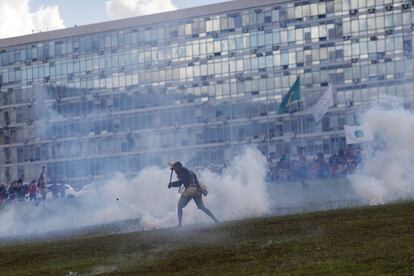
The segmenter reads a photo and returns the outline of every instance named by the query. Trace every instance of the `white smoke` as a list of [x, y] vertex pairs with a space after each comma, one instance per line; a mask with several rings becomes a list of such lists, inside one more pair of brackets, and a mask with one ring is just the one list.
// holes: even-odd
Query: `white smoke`
[[171, 0], [107, 0], [106, 3], [106, 12], [108, 16], [112, 19], [119, 19], [150, 14], [176, 10], [177, 8], [172, 2]]
[[360, 168], [355, 175], [349, 176], [353, 188], [360, 197], [372, 204], [379, 204], [402, 199], [412, 198], [414, 194], [414, 142], [414, 113], [395, 106], [390, 109], [380, 108], [374, 108], [366, 112], [361, 119], [361, 123], [368, 128], [372, 130], [375, 135], [375, 140], [371, 145], [364, 148], [363, 155], [363, 162]]
[[[169, 227], [177, 224], [176, 206], [179, 195], [176, 189], [167, 189], [170, 170], [152, 167], [142, 170], [134, 179], [130, 180], [119, 174], [101, 186], [86, 190], [74, 201], [66, 201], [52, 200], [42, 203], [38, 206], [23, 202], [16, 202], [0, 211], [0, 238], [21, 235], [70, 230], [79, 227], [131, 219], [140, 219], [139, 227], [146, 229]], [[266, 188], [265, 178], [266, 174], [266, 159], [257, 149], [247, 149], [242, 155], [235, 158], [231, 164], [221, 175], [204, 169], [199, 175], [199, 179], [209, 187], [209, 195], [203, 198], [205, 205], [221, 220], [227, 220], [249, 216], [259, 215], [269, 211], [269, 203]], [[209, 218], [197, 208], [193, 201], [184, 210], [184, 224], [211, 222]]]
[[41, 6], [37, 11], [30, 11], [29, 0], [0, 0], [0, 38], [4, 38], [9, 37], [30, 34], [33, 32], [46, 31], [65, 28], [64, 22], [60, 15], [58, 6]]
[[270, 202], [267, 196], [267, 192], [265, 179], [267, 170], [266, 159], [259, 151], [248, 148], [242, 156], [237, 156], [223, 174], [217, 174], [205, 169], [201, 174], [200, 181], [207, 183], [211, 194], [209, 201], [220, 217], [229, 218], [239, 218], [245, 216], [251, 216], [260, 215], [268, 211]]

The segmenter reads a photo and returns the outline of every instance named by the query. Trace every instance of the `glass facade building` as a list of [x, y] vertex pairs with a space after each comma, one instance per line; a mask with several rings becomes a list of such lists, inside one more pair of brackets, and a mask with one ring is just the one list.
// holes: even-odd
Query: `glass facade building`
[[[316, 0], [299, 1], [265, 0], [251, 1], [242, 0], [232, 2], [85, 26], [0, 40], [0, 185], [24, 174], [28, 178], [36, 177], [42, 166], [46, 165], [50, 181], [84, 182], [118, 171], [131, 174], [148, 165], [166, 165], [167, 161], [180, 160], [194, 167], [226, 163], [246, 145], [256, 145], [272, 162], [285, 153], [294, 154], [297, 145], [304, 146], [309, 157], [320, 151], [328, 155], [345, 147], [343, 124], [356, 124], [359, 111], [374, 103], [386, 100], [389, 95], [401, 97], [407, 106], [412, 100], [414, 8], [412, 1], [370, 0]], [[336, 104], [318, 125], [308, 112], [278, 115], [277, 111], [282, 97], [300, 75], [303, 104], [307, 107], [316, 102], [330, 82], [334, 86]]]

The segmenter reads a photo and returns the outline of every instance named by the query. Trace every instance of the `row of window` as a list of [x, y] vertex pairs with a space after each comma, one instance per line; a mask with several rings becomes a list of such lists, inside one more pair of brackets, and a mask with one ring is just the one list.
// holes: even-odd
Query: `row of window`
[[[21, 50], [11, 51], [4, 50], [0, 55], [1, 65], [6, 65], [26, 60], [41, 59], [47, 59], [67, 54], [69, 55], [78, 52], [82, 55], [87, 53], [89, 49], [96, 49], [96, 52], [101, 53], [102, 49], [109, 47], [116, 49], [130, 44], [132, 40], [130, 35], [135, 34], [137, 41], [150, 39], [156, 41], [162, 40], [164, 37], [157, 37], [160, 33], [169, 28], [171, 24], [167, 24], [150, 30], [145, 28], [140, 31], [131, 32], [125, 31], [114, 32], [97, 36], [78, 38], [72, 38], [67, 41], [57, 41], [35, 45], [31, 45]], [[381, 29], [385, 27], [399, 26], [403, 24], [411, 24], [411, 11], [408, 9], [402, 13], [395, 10], [389, 14], [385, 13], [369, 15], [360, 15], [359, 18], [343, 17], [345, 34], [351, 31], [350, 25], [352, 20], [352, 34], [370, 29]], [[262, 12], [258, 14], [257, 9], [240, 15], [226, 16], [222, 19], [207, 20], [205, 24], [205, 32], [212, 32], [221, 30], [220, 24], [227, 29], [236, 26], [237, 18], [241, 17], [240, 26], [257, 25], [264, 24], [267, 17], [273, 18], [270, 22], [281, 20], [279, 16], [280, 9], [269, 10], [269, 15], [267, 16]], [[273, 42], [278, 44], [278, 41], [301, 41], [306, 34], [308, 28], [312, 38], [327, 37], [327, 25], [321, 25], [295, 30], [290, 29], [289, 34], [287, 30], [280, 32], [281, 36], [279, 38], [279, 27], [273, 35]], [[297, 6], [294, 8], [298, 11], [307, 7], [316, 6], [311, 11], [316, 15], [325, 13], [324, 8], [325, 2], [302, 6]], [[251, 39], [251, 47], [263, 45], [265, 40], [264, 31], [255, 38]], [[183, 33], [188, 35], [193, 34], [193, 29], [201, 31], [190, 23], [182, 24]], [[295, 18], [301, 18], [300, 14], [296, 14]], [[287, 12], [287, 19], [292, 17]], [[296, 32], [296, 39], [292, 37]], [[199, 22], [204, 22], [204, 19], [200, 19]], [[177, 50], [177, 56], [181, 51]], [[142, 34], [144, 37], [137, 37]], [[266, 37], [267, 45], [269, 42]], [[197, 49], [194, 54], [197, 55]], [[171, 55], [174, 56], [174, 50]], [[229, 24], [225, 24], [226, 20]], [[127, 40], [124, 36], [128, 36]], [[306, 11], [304, 15], [306, 18]]]
[[[55, 140], [46, 144], [42, 143], [37, 145], [31, 144], [3, 148], [3, 155], [1, 159], [7, 164], [16, 162], [41, 161], [52, 159], [69, 158], [81, 158], [109, 154], [116, 154], [134, 151], [143, 151], [182, 147], [193, 145], [205, 145], [215, 143], [228, 143], [232, 142], [241, 143], [248, 141], [265, 141], [277, 137], [291, 136], [291, 133], [310, 133], [330, 131], [334, 129], [343, 129], [343, 125], [355, 123], [353, 113], [346, 116], [342, 114], [325, 118], [322, 125], [316, 126], [312, 120], [311, 116], [302, 117], [286, 118], [282, 121], [260, 121], [246, 124], [234, 123], [231, 127], [227, 124], [215, 125], [206, 125], [201, 128], [179, 128], [158, 131], [142, 134], [124, 134], [120, 136], [99, 136], [85, 139], [65, 140]], [[78, 124], [66, 125], [66, 129], [61, 126], [53, 126], [51, 131], [60, 131], [64, 138], [74, 137]], [[134, 124], [143, 122], [133, 120], [137, 117], [124, 117], [130, 121], [121, 121], [128, 128], [134, 128]], [[100, 126], [104, 126], [104, 121], [92, 123], [90, 131], [96, 131]], [[216, 117], [223, 117], [222, 111], [216, 110]], [[175, 117], [173, 121], [179, 122], [180, 118]], [[15, 157], [12, 156], [15, 149], [17, 152]], [[40, 130], [36, 127], [33, 131]], [[37, 138], [42, 137], [38, 133]]]
[[[190, 128], [181, 126], [193, 123], [192, 118], [188, 117], [194, 110], [163, 113], [160, 118], [165, 128], [155, 132], [154, 128], [160, 129], [149, 113], [140, 116], [128, 115], [121, 116], [115, 119], [107, 119], [92, 121], [75, 121], [71, 123], [34, 126], [29, 128], [19, 129], [13, 133], [9, 131], [0, 133], [0, 141], [6, 145], [15, 142], [25, 143], [33, 138], [54, 141], [49, 145], [59, 145], [56, 150], [63, 144], [73, 145], [76, 150], [71, 155], [66, 151], [62, 154], [50, 154], [54, 157], [76, 156], [87, 150], [89, 154], [110, 153], [129, 151], [133, 149], [154, 149], [180, 145], [185, 146], [197, 144], [221, 143], [228, 141], [242, 141], [246, 139], [265, 139], [283, 136], [291, 132], [299, 132], [299, 126], [301, 118], [286, 118], [282, 121], [274, 122], [274, 119], [262, 120], [252, 124], [253, 120], [267, 115], [268, 110], [265, 105], [263, 111], [256, 105], [245, 105], [246, 110], [241, 108], [244, 106], [234, 106], [230, 110], [222, 107], [215, 109], [206, 109], [202, 110], [204, 125]], [[327, 131], [338, 125], [337, 117], [331, 116], [325, 125], [316, 126], [308, 115], [306, 125], [301, 127], [301, 131], [308, 133]], [[151, 132], [139, 134], [125, 134], [132, 130], [146, 129], [151, 129]], [[117, 150], [108, 145], [100, 147], [101, 143], [111, 143], [118, 146]], [[242, 118], [250, 118], [247, 124], [236, 121]], [[123, 131], [123, 135], [112, 135], [119, 131]], [[112, 134], [108, 136], [94, 136], [97, 134]], [[72, 140], [60, 141], [61, 138], [72, 138]], [[69, 146], [62, 146], [61, 148], [67, 150]], [[79, 141], [80, 136], [87, 137]], [[214, 126], [210, 123], [220, 123]], [[25, 147], [35, 147], [33, 144]], [[352, 121], [352, 116], [347, 118]], [[174, 128], [164, 129], [169, 126]], [[341, 128], [345, 121], [340, 124]]]
[[[196, 44], [185, 46], [175, 48], [176, 53], [172, 55], [165, 54], [168, 52], [156, 50], [137, 53], [136, 50], [122, 54], [114, 54], [100, 57], [96, 56], [92, 58], [81, 58], [71, 62], [51, 61], [47, 63], [1, 70], [1, 79], [2, 83], [7, 83], [16, 81], [42, 79], [45, 77], [82, 72], [88, 72], [107, 69], [114, 67], [118, 69], [126, 66], [153, 63], [152, 66], [163, 60], [181, 56], [195, 57], [206, 54], [220, 53], [223, 51], [232, 50], [233, 47], [228, 48], [227, 42], [232, 40], [203, 44], [208, 47], [200, 53], [197, 49], [201, 44]], [[350, 56], [351, 48], [354, 56], [385, 51], [397, 51], [401, 50], [411, 51], [412, 46], [411, 37], [403, 37], [402, 33], [386, 36], [388, 37], [365, 38], [337, 43], [336, 47], [344, 47], [345, 56]], [[275, 50], [268, 52], [263, 52], [262, 55], [273, 55], [273, 63], [272, 58], [268, 58], [267, 67], [278, 66], [303, 62], [303, 47], [297, 48]], [[328, 58], [327, 49], [333, 46], [313, 48], [313, 51], [321, 51], [321, 53], [313, 58], [322, 60]], [[255, 48], [261, 45], [251, 45], [252, 41], [257, 41], [257, 36], [252, 35], [248, 44], [245, 36], [242, 39], [244, 49]], [[205, 75], [203, 71], [203, 66], [207, 68], [207, 64], [196, 65], [198, 62], [188, 64], [195, 67], [200, 66], [200, 75]], [[260, 53], [256, 55], [259, 64], [258, 68], [264, 67], [264, 57], [260, 57]], [[297, 40], [298, 32], [292, 31], [292, 41]], [[320, 37], [320, 26], [315, 29], [315, 36]], [[141, 67], [137, 67], [133, 70], [143, 71], [149, 68]], [[265, 43], [263, 39], [263, 45], [277, 45], [277, 42]], [[255, 57], [245, 55], [243, 59], [255, 59]], [[224, 64], [227, 58], [220, 58]], [[242, 60], [243, 56], [238, 56], [237, 59]], [[206, 63], [211, 63], [214, 61], [206, 61]], [[215, 68], [223, 68], [223, 65]], [[234, 70], [231, 65], [229, 69]], [[217, 66], [221, 62], [216, 62]], [[307, 47], [305, 47], [305, 56], [306, 52]]]
[[[96, 98], [90, 97], [79, 97], [80, 101], [62, 102], [57, 101], [53, 106], [39, 102], [26, 106], [4, 109], [4, 113], [0, 113], [3, 124], [30, 123], [39, 120], [55, 120], [59, 118], [74, 117], [96, 113], [105, 113], [109, 111], [144, 110], [151, 107], [174, 105], [177, 101], [185, 99], [185, 94], [168, 94], [158, 91], [143, 91], [141, 93], [114, 95]], [[302, 77], [302, 83], [311, 87], [321, 83], [359, 83], [369, 82], [375, 78], [375, 80], [401, 78], [405, 76], [409, 77], [413, 69], [411, 60], [404, 60], [400, 59], [393, 62], [388, 62], [384, 64], [366, 63], [361, 65], [357, 63], [343, 68], [328, 71], [318, 71], [305, 73]], [[229, 95], [230, 90], [233, 96], [252, 96], [254, 91], [257, 91], [257, 95], [263, 95], [268, 104], [274, 106], [268, 110], [275, 110], [276, 103], [274, 96], [287, 90], [295, 79], [295, 74], [278, 78], [272, 78], [239, 82], [209, 86], [206, 92], [208, 97], [217, 97], [223, 95]], [[32, 90], [17, 90], [10, 93], [4, 93], [0, 99], [4, 105], [21, 102], [23, 98], [29, 101], [33, 97], [27, 97], [29, 92], [35, 92]], [[56, 88], [48, 95], [54, 100], [66, 93], [64, 88]], [[319, 97], [310, 93], [305, 93], [304, 98], [310, 99]], [[344, 103], [345, 99], [338, 97], [338, 103]], [[359, 103], [359, 98], [346, 98]], [[391, 90], [395, 83], [390, 83], [387, 89]], [[400, 92], [409, 91], [409, 88], [401, 88]], [[186, 93], [191, 93], [193, 88], [188, 88]], [[240, 106], [240, 102], [234, 102], [234, 106]], [[349, 87], [351, 92], [356, 87]], [[242, 107], [236, 107], [236, 111]], [[378, 89], [385, 89], [384, 86]], [[361, 94], [370, 94], [362, 92]]]
[[[371, 57], [378, 63], [383, 63], [385, 60], [378, 59], [378, 55], [391, 61], [394, 55], [402, 56], [403, 44], [401, 40], [385, 40], [380, 40], [367, 43], [362, 43], [347, 44], [343, 47], [335, 47], [306, 50], [302, 52], [287, 52], [270, 56], [246, 59], [228, 62], [218, 62], [201, 65], [197, 65], [186, 67], [155, 70], [148, 70], [139, 74], [119, 73], [107, 75], [106, 71], [99, 71], [87, 78], [84, 78], [82, 82], [86, 83], [85, 88], [109, 89], [130, 87], [135, 85], [156, 84], [161, 84], [167, 82], [179, 81], [186, 82], [191, 81], [198, 82], [200, 86], [211, 85], [218, 85], [214, 82], [204, 80], [208, 77], [212, 79], [226, 77], [230, 74], [241, 74], [248, 75], [253, 74], [258, 76], [257, 71], [264, 69], [270, 69], [270, 74], [266, 74], [268, 79], [273, 71], [290, 69], [290, 73], [294, 75], [293, 69], [308, 66], [329, 64], [327, 62], [340, 62], [346, 60], [351, 61], [352, 58], [361, 59], [367, 59]], [[25, 75], [32, 72], [27, 71], [17, 71], [4, 75], [4, 81], [19, 81], [24, 77], [29, 81], [33, 78]], [[397, 61], [393, 62], [387, 62], [387, 66], [391, 66], [397, 68], [402, 68], [402, 61]], [[67, 74], [67, 78], [72, 80], [70, 81], [78, 84], [79, 81], [74, 80], [74, 74]], [[409, 46], [407, 54], [412, 54], [411, 40], [407, 42]], [[44, 73], [34, 76], [40, 78]], [[411, 61], [405, 62], [409, 65]], [[76, 75], [82, 76], [80, 72]]]
[[[267, 7], [263, 9], [254, 9], [231, 13], [230, 15], [225, 14], [208, 16], [201, 18], [185, 19], [180, 23], [170, 22], [167, 24], [159, 24], [155, 26], [146, 26], [134, 29], [130, 31], [109, 32], [105, 34], [94, 35], [88, 38], [72, 38], [67, 41], [55, 41], [48, 43], [40, 43], [23, 49], [11, 55], [3, 53], [1, 59], [7, 61], [7, 64], [17, 61], [25, 60], [26, 57], [30, 59], [35, 58], [42, 58], [47, 51], [47, 56], [54, 56], [55, 53], [60, 54], [72, 53], [78, 51], [81, 53], [85, 53], [94, 48], [107, 47], [117, 47], [133, 43], [139, 41], [157, 41], [176, 36], [189, 36], [201, 33], [208, 33], [237, 28], [245, 26], [269, 23], [287, 19], [285, 10], [280, 7], [273, 8]], [[318, 15], [324, 12], [325, 3], [316, 3], [308, 6], [309, 8], [320, 7], [319, 12], [312, 9], [311, 15]]]
[[[135, 173], [145, 167], [154, 165], [165, 167], [166, 161], [177, 160], [182, 160], [188, 165], [195, 168], [199, 167], [203, 168], [210, 167], [213, 169], [218, 165], [228, 162], [228, 156], [232, 156], [229, 151], [229, 147], [221, 147], [213, 146], [213, 147], [202, 149], [197, 149], [190, 153], [187, 151], [177, 150], [161, 153], [144, 154], [129, 156], [118, 156], [92, 159], [88, 159], [60, 162], [56, 162], [47, 164], [47, 174], [50, 181], [66, 181], [71, 182], [71, 179], [82, 177], [90, 178], [96, 176], [100, 176], [114, 172]], [[334, 134], [330, 138], [318, 139], [309, 139], [306, 141], [297, 140], [288, 142], [280, 142], [276, 144], [258, 143], [258, 149], [273, 162], [284, 154], [290, 154], [294, 155], [296, 151], [296, 146], [306, 144], [306, 153], [310, 156], [314, 156], [319, 152], [329, 155], [345, 148], [345, 139]], [[17, 168], [6, 168], [1, 172], [0, 179], [4, 182], [8, 182], [25, 174], [26, 179], [36, 178], [41, 168], [29, 163], [26, 165], [18, 165]], [[236, 144], [232, 146], [233, 154], [240, 153], [246, 144]], [[38, 149], [31, 155], [38, 156], [43, 154], [44, 149]]]

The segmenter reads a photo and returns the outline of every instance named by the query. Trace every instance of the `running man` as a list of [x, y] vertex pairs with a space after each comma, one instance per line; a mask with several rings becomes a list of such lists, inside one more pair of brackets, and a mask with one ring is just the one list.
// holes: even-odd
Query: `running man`
[[207, 208], [205, 206], [203, 202], [201, 188], [197, 179], [196, 174], [192, 171], [183, 166], [179, 161], [178, 161], [173, 164], [169, 164], [172, 171], [175, 171], [178, 180], [168, 184], [168, 188], [175, 187], [180, 187], [184, 184], [184, 191], [181, 196], [178, 202], [178, 207], [177, 211], [178, 217], [178, 227], [182, 226], [183, 209], [192, 199], [196, 202], [197, 207], [210, 217], [214, 222], [218, 223], [217, 219], [211, 211]]

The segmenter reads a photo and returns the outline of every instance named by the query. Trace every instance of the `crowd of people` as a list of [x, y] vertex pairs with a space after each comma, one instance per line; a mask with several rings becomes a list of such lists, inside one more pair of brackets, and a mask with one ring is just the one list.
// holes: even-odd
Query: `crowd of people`
[[18, 180], [16, 180], [10, 183], [9, 185], [5, 186], [0, 186], [0, 204], [6, 201], [7, 200], [11, 201], [18, 200], [22, 201], [28, 197], [30, 201], [31, 200], [36, 200], [37, 198], [37, 190], [42, 191], [42, 190], [39, 186], [38, 188], [36, 181], [33, 181], [28, 184], [29, 183], [24, 183], [23, 177]]
[[[359, 149], [349, 148], [345, 150], [341, 150], [327, 158], [320, 152], [312, 159], [308, 159], [304, 153], [304, 148], [300, 147], [297, 150], [297, 157], [290, 159], [285, 153], [280, 159], [275, 166], [270, 166], [270, 169], [267, 180], [274, 183], [286, 181], [296, 181], [301, 182], [304, 188], [308, 187], [306, 180], [313, 179], [333, 178], [338, 176], [342, 176], [353, 173], [361, 161], [361, 154]], [[38, 202], [46, 199], [48, 193], [51, 193], [52, 198], [65, 198], [65, 185], [56, 184], [50, 185], [46, 185], [44, 174], [44, 166], [38, 180], [33, 180], [29, 183], [24, 181], [24, 176], [17, 180], [13, 181], [7, 185], [0, 185], [0, 206], [8, 202], [28, 200]], [[209, 166], [208, 168], [218, 173], [223, 172], [227, 166], [217, 166]]]
[[7, 185], [0, 185], [0, 206], [9, 203], [16, 201], [32, 201], [37, 202], [46, 200], [48, 192], [50, 192], [53, 198], [65, 197], [65, 192], [64, 185], [57, 184], [47, 185], [44, 175], [44, 166], [38, 180], [33, 180], [30, 182], [25, 182], [25, 178], [22, 176], [17, 180], [13, 181]]
[[316, 157], [309, 161], [304, 154], [304, 148], [298, 148], [297, 153], [297, 157], [293, 159], [289, 159], [287, 155], [283, 155], [271, 171], [271, 179], [274, 181], [298, 181], [303, 182], [307, 179], [318, 178], [318, 179], [329, 178], [351, 174], [354, 172], [361, 160], [361, 154], [359, 149], [348, 148], [345, 150], [341, 150], [337, 153], [332, 154], [329, 158], [325, 158], [324, 153], [318, 153]]

